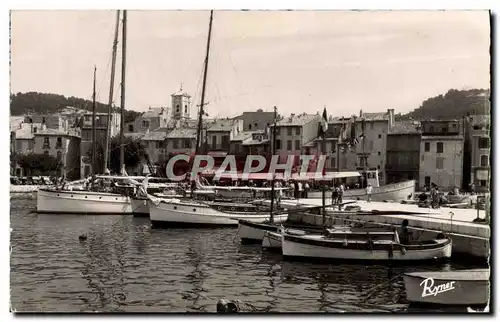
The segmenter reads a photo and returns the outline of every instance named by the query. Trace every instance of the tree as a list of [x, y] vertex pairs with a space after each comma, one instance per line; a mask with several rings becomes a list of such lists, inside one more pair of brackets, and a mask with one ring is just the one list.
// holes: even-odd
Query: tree
[[31, 154], [17, 155], [14, 157], [18, 165], [26, 172], [33, 172], [43, 174], [52, 173], [58, 170], [60, 164], [57, 159], [53, 156], [46, 154], [39, 154], [29, 153]]
[[[134, 167], [138, 165], [144, 157], [145, 153], [145, 149], [140, 140], [130, 137], [124, 137], [124, 163], [126, 167]], [[110, 139], [110, 154], [109, 158], [110, 170], [113, 173], [120, 173], [120, 145], [119, 136], [116, 136]], [[102, 173], [105, 171], [102, 167], [104, 160], [104, 148], [99, 144], [97, 144], [96, 152], [96, 158], [97, 168], [95, 168], [96, 173]], [[89, 149], [84, 160], [87, 164], [92, 162], [92, 149]]]

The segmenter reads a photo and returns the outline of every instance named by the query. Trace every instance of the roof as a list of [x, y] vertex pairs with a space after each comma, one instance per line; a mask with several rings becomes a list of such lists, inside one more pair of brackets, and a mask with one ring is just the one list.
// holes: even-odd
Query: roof
[[10, 131], [14, 131], [20, 128], [21, 125], [24, 121], [24, 116], [10, 116]]
[[67, 136], [80, 137], [80, 133], [73, 129], [69, 129], [65, 131], [64, 130], [60, 130], [48, 128], [47, 128], [44, 130], [39, 131], [36, 133], [34, 133], [34, 135], [38, 135], [63, 136]]
[[378, 112], [374, 113], [363, 113], [361, 117], [359, 118], [360, 120], [363, 119], [366, 121], [381, 121], [388, 120], [389, 118], [389, 114], [386, 112]]
[[196, 138], [197, 130], [192, 128], [180, 128], [172, 130], [170, 133], [168, 133], [166, 137], [169, 138]]
[[162, 141], [167, 137], [167, 133], [166, 132], [158, 131], [159, 132], [152, 131], [154, 132], [149, 132], [145, 134], [142, 138], [142, 140], [147, 141]]
[[231, 131], [233, 127], [238, 120], [232, 119], [218, 119], [220, 120], [216, 120], [213, 124], [209, 125], [207, 131]]
[[278, 122], [277, 121], [277, 125], [278, 127], [285, 126], [302, 126], [316, 120], [320, 120], [320, 115], [318, 114], [307, 114], [303, 113], [305, 114], [294, 115], [296, 114], [291, 114], [290, 116], [286, 117]]
[[420, 122], [416, 121], [399, 121], [394, 123], [388, 134], [391, 135], [415, 134], [420, 134], [421, 132], [420, 126]]
[[490, 115], [471, 115], [470, 117], [471, 123], [473, 126], [476, 125], [482, 125], [484, 126], [490, 124], [491, 120], [491, 119]]
[[142, 133], [133, 132], [129, 133], [124, 133], [123, 135], [126, 137], [130, 137], [135, 139], [139, 139], [143, 137], [146, 134]]
[[249, 145], [261, 145], [270, 143], [270, 141], [269, 139], [257, 140], [249, 139], [251, 140], [246, 140], [241, 144], [246, 146]]
[[190, 95], [182, 90], [182, 87], [180, 90], [170, 95], [173, 96], [182, 96], [191, 97]]
[[231, 141], [242, 141], [253, 138], [252, 137], [253, 133], [262, 133], [265, 131], [244, 131], [235, 135]]
[[40, 127], [42, 127], [41, 123], [22, 123], [25, 124], [21, 127], [23, 128], [18, 129], [15, 131], [16, 135], [16, 139], [33, 139], [34, 137], [33, 133], [31, 128], [32, 126], [37, 128], [37, 130], [42, 128]]
[[462, 140], [465, 138], [461, 135], [453, 135], [441, 136], [435, 135], [437, 136], [431, 135], [425, 135], [427, 136], [422, 136], [421, 138], [422, 142], [424, 140]]
[[154, 108], [150, 107], [148, 111], [144, 112], [141, 116], [143, 118], [152, 118], [157, 117], [161, 114], [164, 109], [163, 107]]

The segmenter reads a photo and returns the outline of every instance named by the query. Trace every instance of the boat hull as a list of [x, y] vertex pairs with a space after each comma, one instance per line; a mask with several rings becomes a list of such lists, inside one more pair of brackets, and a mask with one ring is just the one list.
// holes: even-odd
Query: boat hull
[[[378, 187], [373, 187], [371, 198], [372, 201], [378, 201], [391, 200], [395, 201], [406, 200], [410, 194], [414, 195], [415, 191], [415, 180], [409, 180], [398, 183], [394, 183], [385, 185]], [[367, 200], [368, 198], [367, 194], [365, 189], [351, 189], [349, 190], [345, 190], [343, 196], [344, 199], [352, 199]], [[322, 191], [314, 191], [308, 193], [308, 199], [322, 199]], [[331, 194], [326, 197], [331, 198]]]
[[277, 232], [278, 230], [278, 226], [262, 223], [257, 223], [251, 222], [244, 220], [240, 220], [238, 223], [238, 235], [242, 243], [247, 244], [260, 244], [264, 238], [264, 234], [268, 231]]
[[371, 250], [365, 241], [349, 241], [344, 245], [345, 241], [339, 240], [327, 240], [322, 236], [316, 236], [312, 237], [304, 236], [295, 236], [284, 234], [282, 236], [282, 247], [283, 255], [287, 257], [330, 259], [359, 260], [380, 261], [421, 261], [447, 258], [451, 257], [452, 246], [451, 239], [437, 240], [436, 244], [424, 245], [405, 245], [403, 250], [399, 244], [394, 244], [391, 249], [390, 243], [380, 244], [375, 244]]
[[[420, 277], [407, 275], [405, 274], [403, 277], [405, 285], [407, 300], [412, 303], [446, 305], [487, 305], [490, 297], [490, 285], [489, 281], [459, 280], [453, 281], [453, 289], [451, 289], [435, 295], [427, 295], [423, 294], [423, 284], [425, 279]], [[439, 279], [435, 278], [433, 285], [436, 286], [449, 283], [450, 279]]]
[[120, 215], [133, 213], [130, 198], [119, 194], [95, 192], [79, 191], [60, 191], [45, 189], [39, 189], [37, 193], [37, 212], [41, 213], [80, 214], [118, 214]]
[[134, 216], [141, 217], [149, 217], [149, 210], [148, 199], [146, 198], [131, 198], [131, 205]]
[[267, 250], [277, 251], [281, 252], [282, 246], [281, 234], [280, 234], [276, 232], [266, 231], [262, 240], [262, 247]]
[[[163, 201], [159, 203], [155, 203], [151, 201], [148, 202], [149, 206], [150, 218], [153, 226], [232, 226], [238, 226], [238, 220], [243, 219], [253, 222], [263, 222], [269, 218], [269, 213], [262, 212], [258, 213], [248, 212], [250, 213], [232, 213], [219, 211], [205, 204], [189, 202], [183, 202], [173, 200], [169, 201]], [[277, 222], [282, 222], [286, 220], [288, 216], [287, 214], [275, 216]]]

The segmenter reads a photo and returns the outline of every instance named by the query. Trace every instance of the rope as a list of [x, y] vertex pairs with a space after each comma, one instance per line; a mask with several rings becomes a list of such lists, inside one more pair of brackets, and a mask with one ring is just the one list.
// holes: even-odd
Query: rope
[[234, 243], [235, 242], [237, 237], [238, 237], [239, 232], [241, 228], [241, 226], [239, 226], [238, 230], [235, 235], [232, 241]]
[[365, 302], [375, 294], [376, 294], [376, 292], [380, 287], [392, 282], [393, 281], [401, 277], [402, 275], [403, 274], [399, 274], [394, 277], [388, 280], [378, 284], [370, 289], [368, 295], [360, 301], [363, 302]]

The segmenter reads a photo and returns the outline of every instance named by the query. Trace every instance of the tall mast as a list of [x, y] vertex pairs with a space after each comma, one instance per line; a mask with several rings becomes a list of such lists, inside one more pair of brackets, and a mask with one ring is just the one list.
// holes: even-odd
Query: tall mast
[[[273, 213], [274, 209], [275, 189], [275, 175], [273, 172], [273, 175], [271, 183], [271, 203], [270, 224], [274, 223], [274, 217]], [[274, 121], [272, 137], [272, 158], [276, 153], [276, 137], [277, 117], [277, 109], [275, 105], [274, 110]]]
[[126, 77], [125, 78], [126, 61], [126, 40], [127, 14], [127, 10], [123, 11], [122, 36], [122, 57], [121, 80], [121, 101], [120, 106], [121, 104], [120, 111], [120, 174], [122, 174], [124, 169], [124, 121], [125, 99], [125, 83]]
[[210, 45], [212, 25], [213, 15], [213, 10], [211, 10], [209, 24], [209, 28], [207, 40], [206, 53], [205, 61], [204, 66], [204, 71], [202, 89], [201, 100], [199, 114], [197, 133], [196, 142], [196, 146], [195, 151], [197, 155], [199, 151], [202, 127], [202, 118], [204, 114], [205, 97], [206, 83], [208, 66], [209, 56]]
[[94, 67], [93, 82], [93, 92], [92, 113], [92, 165], [91, 167], [93, 176], [96, 172], [96, 126], [95, 122], [96, 116], [96, 66]]
[[115, 31], [113, 44], [112, 51], [112, 60], [110, 82], [110, 87], [108, 103], [107, 128], [107, 129], [104, 158], [104, 170], [108, 169], [109, 149], [110, 140], [111, 132], [111, 115], [113, 99], [114, 84], [115, 72], [116, 61], [118, 38], [119, 24], [120, 14], [120, 10], [117, 10]]

